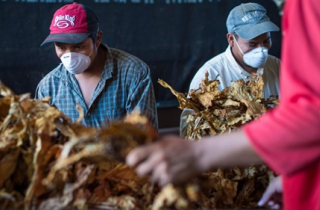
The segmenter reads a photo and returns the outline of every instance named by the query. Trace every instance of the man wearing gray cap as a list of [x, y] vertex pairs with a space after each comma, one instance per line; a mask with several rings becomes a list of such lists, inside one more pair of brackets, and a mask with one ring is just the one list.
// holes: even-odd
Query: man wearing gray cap
[[[280, 30], [275, 24], [271, 22], [269, 17], [266, 15], [266, 11], [264, 7], [256, 3], [246, 3], [235, 7], [230, 12], [227, 19], [226, 24], [228, 32], [227, 35], [227, 40], [229, 44], [226, 51], [214, 57], [205, 63], [197, 72], [191, 82], [189, 89], [198, 89], [200, 84], [205, 78], [205, 73], [208, 72], [210, 80], [218, 79], [220, 82], [219, 89], [222, 90], [225, 88], [230, 86], [232, 81], [242, 79], [246, 81], [250, 80], [252, 73], [257, 73], [261, 74], [264, 82], [263, 97], [268, 98], [271, 96], [279, 96], [279, 77], [280, 59], [268, 54], [268, 50], [270, 49], [272, 44], [270, 32]], [[187, 116], [193, 112], [189, 109], [184, 109], [181, 115], [180, 130], [181, 135], [184, 136], [185, 130], [187, 126], [186, 122]]]

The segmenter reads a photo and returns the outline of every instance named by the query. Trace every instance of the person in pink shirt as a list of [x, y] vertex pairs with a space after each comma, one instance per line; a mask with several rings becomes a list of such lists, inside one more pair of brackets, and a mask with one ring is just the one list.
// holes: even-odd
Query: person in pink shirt
[[167, 136], [155, 143], [134, 149], [127, 157], [126, 161], [129, 166], [135, 166], [138, 174], [142, 176], [149, 175], [151, 179], [161, 185], [184, 182], [196, 174], [220, 167], [246, 166], [264, 162], [281, 176], [274, 181], [259, 204], [262, 205], [270, 201], [272, 192], [283, 192], [284, 210], [320, 210], [320, 204], [320, 64], [320, 4], [318, 0], [287, 0], [284, 7], [282, 23], [283, 36], [282, 51], [282, 62], [280, 74], [280, 88], [281, 100], [278, 106], [255, 121], [247, 124], [240, 130], [227, 134], [211, 137], [207, 137], [200, 141], [196, 142], [187, 141], [177, 136]]

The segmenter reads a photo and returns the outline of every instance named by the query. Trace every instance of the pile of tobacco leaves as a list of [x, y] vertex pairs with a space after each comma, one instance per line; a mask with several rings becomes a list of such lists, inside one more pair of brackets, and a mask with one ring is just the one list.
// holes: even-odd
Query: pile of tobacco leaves
[[155, 187], [145, 178], [138, 177], [133, 170], [123, 164], [125, 157], [129, 151], [137, 146], [151, 142], [156, 136], [146, 117], [136, 112], [121, 120], [113, 122], [107, 126], [99, 129], [91, 127], [86, 127], [80, 124], [83, 114], [82, 108], [78, 107], [79, 119], [74, 123], [55, 107], [49, 104], [49, 97], [42, 100], [31, 99], [29, 94], [16, 95], [8, 88], [4, 84], [0, 84], [0, 146], [0, 209], [88, 209], [92, 208], [113, 209], [146, 209], [151, 207], [154, 197], [159, 190]]
[[[192, 110], [187, 118], [187, 126], [185, 130], [180, 131], [180, 135], [192, 141], [197, 141], [208, 135], [213, 136], [239, 129], [243, 125], [251, 121], [256, 119], [270, 109], [275, 107], [279, 102], [276, 95], [266, 99], [263, 98], [263, 82], [262, 77], [258, 74], [254, 74], [250, 80], [245, 83], [242, 79], [232, 82], [230, 86], [220, 91], [218, 87], [220, 83], [219, 80], [208, 80], [208, 73], [206, 73], [205, 78], [199, 86], [199, 89], [190, 91], [189, 95], [177, 92], [172, 87], [162, 80], [157, 81], [163, 86], [170, 89], [172, 93], [176, 96], [180, 104], [179, 108]], [[274, 174], [265, 164], [255, 165], [245, 168], [241, 168], [237, 167], [228, 169], [220, 169], [202, 174], [193, 182], [198, 190], [197, 196], [193, 199], [192, 203], [193, 207], [199, 207], [211, 209], [220, 208], [255, 208], [264, 191], [270, 182], [274, 178]]]
[[[218, 169], [217, 171], [204, 173], [182, 186], [168, 185], [162, 188], [152, 183], [146, 178], [137, 176], [134, 169], [127, 167], [124, 163], [125, 156], [135, 147], [153, 142], [157, 135], [145, 116], [135, 112], [123, 119], [111, 122], [104, 127], [97, 128], [84, 126], [80, 124], [84, 115], [81, 107], [77, 107], [79, 114], [78, 120], [74, 123], [55, 107], [49, 104], [50, 97], [40, 100], [30, 98], [30, 94], [15, 95], [5, 84], [0, 84], [0, 209], [155, 209], [187, 209], [202, 208], [206, 209], [225, 208], [247, 208], [256, 207], [257, 201], [273, 176], [272, 172], [264, 165], [254, 166], [247, 168]], [[276, 104], [278, 100], [265, 100], [261, 97], [261, 93], [263, 84], [261, 79], [249, 82], [237, 81], [229, 88], [222, 91], [216, 90], [219, 82], [204, 80], [199, 89], [191, 92], [188, 99], [185, 94], [178, 93], [164, 82], [160, 81], [163, 86], [169, 87], [179, 100], [181, 109], [189, 108], [194, 110], [194, 114], [190, 115], [187, 137], [191, 140], [198, 140], [207, 135], [215, 135], [219, 133], [228, 132], [257, 117], [268, 109], [268, 104]]]

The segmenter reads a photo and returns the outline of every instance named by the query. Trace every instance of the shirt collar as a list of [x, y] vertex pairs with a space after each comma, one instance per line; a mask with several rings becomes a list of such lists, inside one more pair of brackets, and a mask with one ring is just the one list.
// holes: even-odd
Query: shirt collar
[[103, 48], [106, 52], [106, 56], [105, 60], [106, 59], [104, 67], [104, 71], [102, 73], [101, 79], [104, 80], [106, 80], [112, 77], [113, 71], [114, 73], [113, 57], [110, 50], [106, 44], [101, 44], [100, 47]]

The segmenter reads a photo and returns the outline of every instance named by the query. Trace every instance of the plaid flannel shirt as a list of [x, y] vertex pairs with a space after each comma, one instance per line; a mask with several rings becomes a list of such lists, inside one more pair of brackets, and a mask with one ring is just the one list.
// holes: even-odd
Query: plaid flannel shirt
[[109, 48], [105, 45], [101, 45], [106, 51], [106, 60], [105, 67], [100, 80], [93, 94], [89, 107], [86, 104], [81, 92], [80, 88], [74, 75], [70, 74], [64, 67], [62, 63], [43, 78], [38, 85], [36, 91], [36, 98], [41, 99], [48, 96], [51, 97], [50, 103], [55, 106], [74, 122], [76, 121], [79, 116], [76, 106], [78, 104], [82, 106], [85, 114], [82, 120], [82, 125], [99, 127], [105, 125], [110, 121], [123, 118], [137, 108], [149, 118], [151, 124], [158, 130], [158, 123], [156, 105], [153, 87], [149, 67], [142, 61], [136, 57], [120, 50]]

